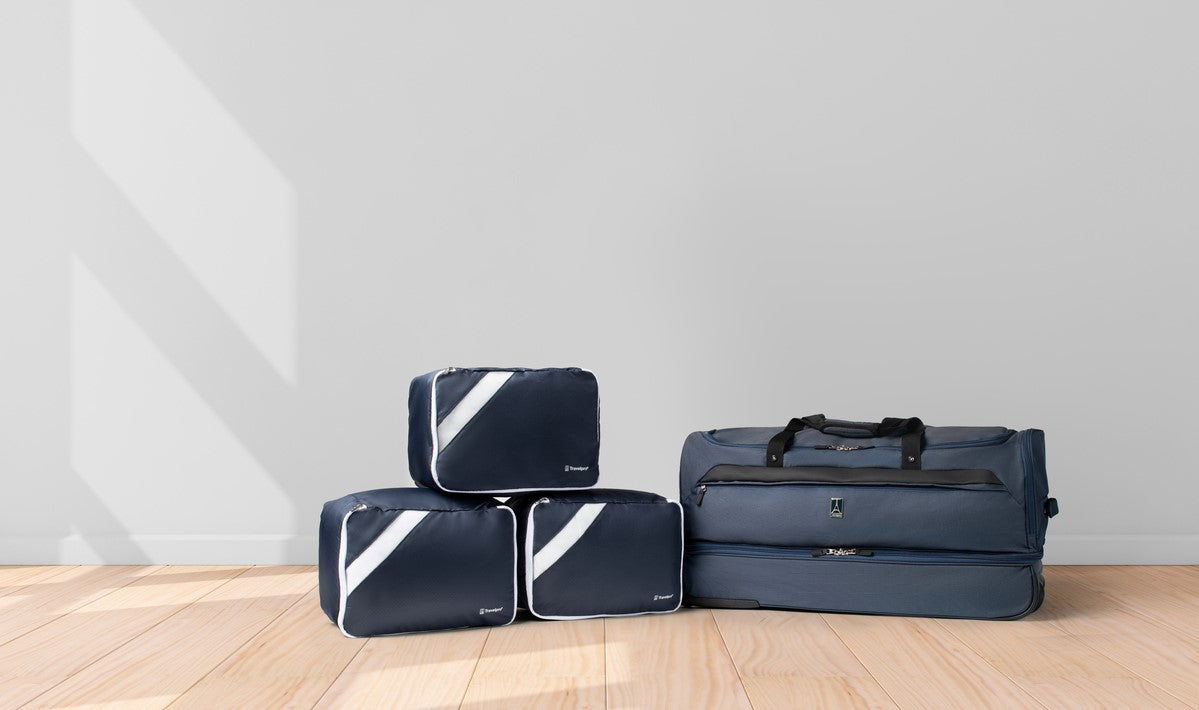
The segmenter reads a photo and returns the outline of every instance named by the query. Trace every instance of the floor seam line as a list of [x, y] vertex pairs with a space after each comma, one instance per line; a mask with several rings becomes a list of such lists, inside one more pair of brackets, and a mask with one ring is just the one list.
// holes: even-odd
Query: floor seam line
[[988, 658], [981, 653], [970, 644], [959, 636], [950, 628], [945, 625], [940, 618], [931, 620], [960, 643], [971, 651], [975, 656], [979, 658], [988, 666], [1005, 678], [1036, 703], [1047, 710], [1053, 709], [1046, 705], [1030, 691], [1014, 678], [1001, 670]]
[[[16, 593], [22, 589], [33, 586], [37, 586], [38, 583], [21, 584], [21, 580], [17, 580], [15, 584], [11, 585], [8, 591], [0, 593], [0, 597], [5, 597]], [[51, 580], [68, 571], [81, 566], [79, 565], [64, 565], [58, 566], [58, 570], [44, 579]], [[29, 576], [36, 577], [36, 573]]]
[[195, 681], [168, 703], [167, 707], [174, 704], [187, 693], [194, 688], [231, 657], [260, 635], [264, 631], [276, 622], [280, 618], [310, 595], [317, 585], [315, 584], [304, 592], [293, 604], [289, 605], [261, 627], [248, 639], [210, 668]]
[[368, 636], [346, 663], [329, 684], [316, 699], [310, 707], [315, 709], [337, 682], [345, 671], [364, 650], [372, 640]]
[[471, 673], [464, 688], [462, 696], [458, 705], [459, 710], [461, 709], [469, 692], [483, 655], [486, 651], [490, 638], [491, 633], [494, 627], [490, 627], [487, 631], [483, 644], [481, 645], [479, 654], [475, 660], [475, 664], [472, 668]]
[[715, 615], [711, 609], [705, 609], [708, 615], [716, 629], [726, 656], [732, 665], [733, 669], [743, 693], [751, 708], [755, 708], [752, 698], [745, 685], [745, 682], [741, 675], [740, 669], [737, 664], [731, 653]]
[[[0, 644], [0, 650], [6, 645], [53, 622], [74, 612], [83, 607], [100, 600], [145, 577], [138, 577], [131, 580], [125, 584], [114, 588], [86, 602], [33, 627], [7, 640]], [[166, 568], [166, 565], [157, 565], [161, 569]]]
[[832, 625], [828, 621], [824, 613], [818, 613], [817, 615], [824, 624], [833, 634], [837, 639], [855, 659], [871, 679], [888, 698], [896, 708], [904, 708], [892, 695], [882, 682], [874, 674], [858, 655], [856, 651], [846, 642]]
[[[253, 568], [247, 565], [241, 572], [227, 579], [200, 597], [184, 605], [160, 619], [150, 626], [104, 653], [38, 694], [25, 703], [26, 705], [35, 701], [40, 697], [50, 692], [55, 688], [69, 680], [142, 636], [166, 621], [239, 577]], [[159, 569], [169, 569], [171, 565], [162, 565]], [[153, 574], [144, 576], [138, 579], [147, 579]]]

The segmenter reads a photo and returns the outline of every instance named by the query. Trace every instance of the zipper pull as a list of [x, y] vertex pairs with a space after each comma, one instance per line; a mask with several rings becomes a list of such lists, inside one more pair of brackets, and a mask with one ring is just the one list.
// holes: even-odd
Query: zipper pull
[[876, 448], [872, 445], [846, 445], [838, 444], [836, 445], [822, 444], [820, 445], [816, 445], [812, 448], [819, 450], [853, 451], [871, 449]]
[[857, 548], [820, 548], [811, 550], [812, 557], [833, 556], [863, 556], [868, 557], [873, 556], [873, 552], [869, 550], [861, 550]]
[[698, 493], [696, 497], [696, 506], [698, 507], [702, 505], [702, 502], [707, 490], [707, 486], [708, 485], [704, 484], [699, 487]]

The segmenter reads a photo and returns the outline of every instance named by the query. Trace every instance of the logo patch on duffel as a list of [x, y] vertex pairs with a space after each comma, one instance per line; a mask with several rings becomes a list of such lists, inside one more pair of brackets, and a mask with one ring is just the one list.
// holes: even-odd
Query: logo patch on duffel
[[830, 499], [830, 505], [829, 518], [844, 518], [844, 505], [843, 498], [835, 497]]
[[501, 607], [494, 608], [480, 608], [479, 613], [481, 615], [492, 613], [497, 613], [503, 611], [504, 607]]
[[564, 472], [581, 471], [585, 471], [589, 470], [590, 466], [577, 466], [565, 465]]
[[653, 597], [653, 601], [663, 600], [667, 600], [671, 599], [675, 596], [673, 593], [668, 595], [661, 595], [655, 594]]

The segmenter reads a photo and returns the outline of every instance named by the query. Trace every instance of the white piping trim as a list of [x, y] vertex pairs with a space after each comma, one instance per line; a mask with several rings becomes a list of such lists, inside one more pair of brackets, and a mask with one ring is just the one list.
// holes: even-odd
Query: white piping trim
[[430, 512], [426, 510], [405, 510], [400, 513], [362, 552], [345, 570], [345, 584], [347, 597], [379, 566], [389, 557], [413, 530]]
[[515, 373], [511, 372], [498, 372], [492, 371], [485, 374], [463, 397], [437, 426], [438, 449], [444, 449], [496, 394]]
[[518, 597], [518, 579], [517, 579], [519, 560], [519, 552], [517, 534], [518, 526], [514, 509], [509, 506], [502, 504], [496, 507], [506, 509], [510, 513], [512, 520], [512, 534], [513, 544], [512, 551], [513, 555], [512, 574], [512, 615], [508, 622], [502, 625], [509, 625], [514, 622], [517, 614]]
[[[562, 492], [590, 490], [595, 487], [595, 483], [586, 486], [550, 488], [542, 487], [477, 490], [452, 489], [446, 486], [439, 479], [437, 468], [437, 461], [440, 448], [438, 437], [438, 427], [436, 419], [437, 407], [437, 382], [440, 377], [459, 368], [446, 368], [435, 373], [430, 386], [430, 425], [431, 439], [430, 472], [436, 488], [444, 492], [493, 495], [507, 495], [534, 492], [551, 491]], [[597, 444], [599, 440], [599, 396], [597, 387]], [[594, 373], [583, 368], [576, 368], [582, 371], [587, 372], [595, 377]], [[514, 374], [519, 370], [502, 370]], [[596, 466], [598, 470], [598, 454]]]
[[685, 543], [683, 525], [683, 509], [678, 501], [669, 499], [665, 502], [675, 505], [679, 511], [679, 538], [680, 542], [679, 581], [676, 606], [666, 610], [656, 610], [618, 614], [599, 614], [574, 616], [562, 615], [544, 615], [537, 612], [533, 609], [532, 577], [531, 572], [533, 556], [532, 552], [534, 535], [534, 510], [544, 501], [539, 501], [531, 506], [528, 513], [528, 524], [525, 543], [526, 552], [525, 558], [526, 603], [529, 612], [538, 618], [546, 620], [577, 620], [597, 618], [626, 617], [653, 614], [661, 614], [672, 613], [681, 608], [683, 592], [683, 564]]
[[527, 526], [524, 543], [525, 552], [524, 557], [524, 576], [526, 591], [526, 605], [531, 614], [537, 615], [533, 610], [533, 598], [532, 591], [533, 587], [532, 572], [534, 533], [534, 513], [537, 506], [544, 502], [549, 502], [544, 498], [530, 505], [528, 513]]
[[581, 506], [560, 530], [534, 555], [532, 567], [534, 581], [542, 574], [550, 568], [581, 539], [605, 507], [607, 503], [589, 503]]
[[337, 619], [337, 626], [344, 636], [351, 638], [358, 638], [345, 629], [344, 620], [348, 595], [346, 579], [347, 529], [348, 520], [353, 513], [366, 508], [364, 504], [359, 503], [345, 514], [342, 521], [340, 531], [338, 562], [339, 596], [339, 603]]
[[[346, 528], [349, 517], [355, 512], [365, 509], [366, 505], [360, 503], [343, 516], [338, 564], [339, 576], [339, 605], [337, 626], [347, 638], [361, 638], [348, 632], [344, 627], [344, 617], [348, 593], [346, 589]], [[517, 576], [519, 560], [517, 534], [517, 524], [515, 512], [510, 506], [500, 504], [495, 508], [507, 510], [511, 516], [512, 524], [512, 599], [511, 603], [512, 615], [507, 622], [500, 624], [466, 626], [435, 630], [450, 630], [496, 626], [506, 626], [513, 623], [517, 614], [518, 595], [517, 588]], [[400, 636], [415, 633], [426, 633], [435, 629], [426, 629], [384, 634], [376, 634], [371, 636]], [[418, 511], [426, 514], [433, 511]], [[461, 512], [459, 511], [441, 511], [445, 512]]]

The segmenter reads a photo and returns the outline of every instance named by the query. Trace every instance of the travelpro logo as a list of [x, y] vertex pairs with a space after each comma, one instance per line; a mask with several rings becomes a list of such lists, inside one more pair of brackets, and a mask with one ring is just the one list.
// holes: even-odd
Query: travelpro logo
[[566, 465], [564, 468], [564, 472], [581, 471], [588, 471], [591, 466], [576, 466]]
[[843, 498], [835, 497], [830, 499], [830, 505], [829, 518], [844, 518], [844, 503]]
[[479, 613], [481, 615], [492, 613], [497, 613], [503, 611], [504, 607], [503, 606], [495, 608], [480, 608]]
[[653, 597], [653, 601], [663, 600], [667, 600], [671, 599], [676, 595], [672, 594], [666, 595], [661, 595], [655, 594]]

